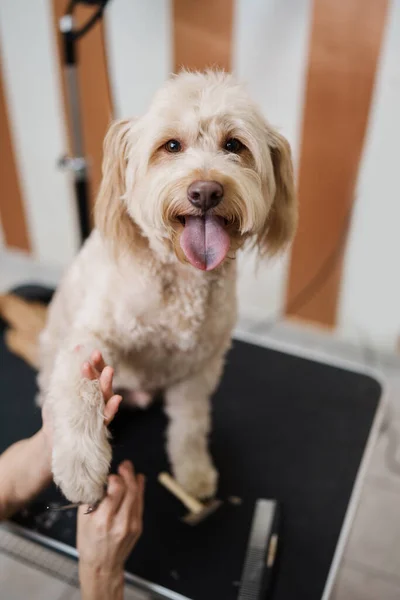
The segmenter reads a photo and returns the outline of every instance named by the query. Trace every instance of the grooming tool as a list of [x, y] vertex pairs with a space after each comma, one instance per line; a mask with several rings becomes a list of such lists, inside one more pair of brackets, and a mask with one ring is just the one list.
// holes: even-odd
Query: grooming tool
[[280, 510], [277, 502], [273, 500], [259, 499], [256, 503], [251, 530], [248, 542], [245, 561], [242, 576], [238, 600], [265, 600], [270, 597], [277, 554], [279, 533]]
[[169, 491], [185, 505], [189, 512], [183, 519], [184, 522], [193, 526], [201, 522], [217, 510], [221, 506], [222, 502], [217, 499], [212, 500], [208, 503], [204, 504], [190, 495], [166, 472], [161, 472], [158, 477], [158, 481]]
[[[54, 506], [47, 506], [46, 509], [47, 510], [55, 512], [63, 511], [75, 508], [77, 508], [82, 504], [80, 503], [71, 503], [66, 505], [53, 507]], [[84, 514], [89, 514], [95, 511], [100, 503], [100, 501], [99, 501], [94, 504], [91, 505], [90, 504]]]
[[55, 512], [64, 511], [69, 509], [78, 508], [80, 505], [80, 503], [72, 503], [62, 506], [49, 506], [51, 505], [46, 506], [46, 510], [53, 512]]

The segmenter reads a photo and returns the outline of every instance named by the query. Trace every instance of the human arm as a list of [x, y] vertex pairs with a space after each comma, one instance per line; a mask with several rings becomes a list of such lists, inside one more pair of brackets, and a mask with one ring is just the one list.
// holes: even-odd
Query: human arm
[[[30, 438], [19, 441], [8, 448], [0, 457], [0, 520], [8, 518], [31, 500], [43, 489], [49, 484], [52, 478], [51, 468], [52, 432], [51, 417], [48, 413], [48, 408], [45, 404], [42, 411], [43, 426], [37, 433]], [[118, 409], [122, 397], [113, 394], [112, 385], [113, 369], [105, 364], [101, 353], [97, 350], [92, 353], [89, 361], [84, 362], [81, 368], [81, 377], [92, 380], [98, 379], [105, 403], [104, 412], [105, 424], [109, 423], [114, 417]]]
[[14, 513], [31, 500], [50, 483], [52, 477], [51, 472], [51, 451], [45, 431], [43, 427], [37, 433], [30, 438], [17, 442], [7, 449], [0, 457], [0, 520], [9, 518]]

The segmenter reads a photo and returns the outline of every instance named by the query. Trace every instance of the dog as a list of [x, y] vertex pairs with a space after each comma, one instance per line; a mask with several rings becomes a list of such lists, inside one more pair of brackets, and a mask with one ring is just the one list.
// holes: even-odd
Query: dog
[[112, 123], [104, 142], [103, 177], [95, 208], [95, 228], [62, 280], [49, 309], [47, 323], [40, 340], [41, 367], [38, 379], [41, 403], [47, 402], [52, 415], [54, 434], [52, 469], [55, 482], [71, 502], [95, 503], [102, 498], [111, 460], [111, 448], [103, 418], [103, 400], [97, 383], [81, 377], [79, 368], [95, 348], [101, 351], [107, 363], [114, 366], [116, 386], [128, 390], [125, 400], [144, 408], [159, 391], [163, 391], [168, 424], [167, 452], [175, 478], [188, 492], [201, 499], [216, 493], [218, 475], [207, 448], [210, 429], [210, 399], [219, 382], [236, 318], [236, 253], [245, 243], [257, 246], [261, 255], [274, 254], [291, 242], [296, 228], [297, 212], [290, 147], [286, 139], [268, 124], [244, 88], [229, 74], [217, 71], [197, 72], [184, 71], [168, 80], [156, 94], [147, 112], [141, 117]]

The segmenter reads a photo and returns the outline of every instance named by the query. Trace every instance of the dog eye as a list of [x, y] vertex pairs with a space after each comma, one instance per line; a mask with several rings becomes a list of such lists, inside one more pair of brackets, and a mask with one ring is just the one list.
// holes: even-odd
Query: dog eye
[[224, 150], [228, 152], [237, 154], [241, 152], [244, 148], [244, 145], [236, 138], [230, 138], [225, 142], [224, 146]]
[[177, 153], [181, 151], [182, 149], [181, 143], [178, 140], [172, 139], [168, 141], [167, 141], [164, 146], [167, 151], [171, 153]]

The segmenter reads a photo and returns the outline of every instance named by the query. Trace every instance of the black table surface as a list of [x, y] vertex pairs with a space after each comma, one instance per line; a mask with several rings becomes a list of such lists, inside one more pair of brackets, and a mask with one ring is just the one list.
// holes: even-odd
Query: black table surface
[[[147, 476], [146, 501], [143, 536], [127, 562], [128, 571], [180, 593], [194, 600], [234, 600], [237, 596], [254, 505], [258, 498], [276, 498], [282, 503], [283, 516], [279, 568], [273, 600], [319, 600], [322, 594], [353, 487], [381, 395], [380, 385], [370, 377], [280, 352], [236, 341], [229, 355], [223, 379], [214, 399], [211, 451], [220, 472], [219, 497], [227, 501], [215, 515], [194, 529], [179, 521], [185, 512], [182, 506], [157, 483], [157, 473], [168, 468], [164, 447], [166, 421], [160, 401], [145, 411], [121, 410], [112, 426], [115, 465], [125, 458], [133, 460], [137, 469]], [[17, 440], [33, 434], [41, 425], [40, 412], [34, 405], [35, 373], [22, 361], [8, 352], [0, 338], [0, 452]], [[53, 485], [41, 495], [37, 502], [15, 517], [16, 521], [50, 537], [71, 545], [75, 545], [75, 510], [64, 513], [42, 512], [43, 503], [64, 501]], [[241, 497], [241, 505], [233, 505], [227, 499], [232, 496]]]

